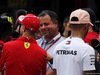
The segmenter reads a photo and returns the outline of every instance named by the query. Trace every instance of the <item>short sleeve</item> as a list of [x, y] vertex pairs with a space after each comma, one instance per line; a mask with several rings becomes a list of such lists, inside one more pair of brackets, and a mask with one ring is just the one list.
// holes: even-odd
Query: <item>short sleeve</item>
[[56, 53], [56, 49], [55, 47], [53, 54], [53, 69], [56, 69], [57, 68], [56, 59], [57, 59], [56, 56], [57, 58]]
[[87, 48], [87, 49], [84, 54], [82, 59], [83, 65], [83, 71], [94, 70], [95, 70], [95, 52], [93, 48], [91, 47]]

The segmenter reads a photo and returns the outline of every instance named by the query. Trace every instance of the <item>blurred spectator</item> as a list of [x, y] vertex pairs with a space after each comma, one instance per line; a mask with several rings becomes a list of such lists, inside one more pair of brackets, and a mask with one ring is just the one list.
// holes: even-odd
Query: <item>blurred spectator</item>
[[[4, 43], [5, 43], [9, 41], [15, 40], [16, 39], [12, 37], [13, 27], [13, 19], [11, 15], [7, 13], [2, 13], [0, 16], [0, 45], [1, 45], [0, 49], [1, 47], [0, 52], [0, 58], [1, 56], [2, 50]], [[5, 75], [3, 73], [2, 71], [2, 75]]]
[[69, 22], [68, 24], [69, 19], [68, 15], [67, 18], [66, 16], [63, 22], [64, 32], [63, 33], [63, 37], [66, 38], [70, 36], [71, 32], [69, 28]]
[[0, 40], [0, 59], [1, 57], [2, 50], [4, 43], [4, 42]]
[[13, 32], [13, 30], [14, 20], [12, 16], [8, 13], [2, 13], [1, 16], [6, 16], [4, 17], [9, 19], [7, 20], [12, 24], [11, 27]]
[[27, 13], [27, 11], [23, 9], [18, 9], [20, 10], [17, 10], [15, 14], [16, 16], [16, 21], [14, 26], [13, 37], [16, 38], [20, 37], [20, 31], [21, 23], [17, 21], [18, 16], [22, 15], [26, 15]]
[[[97, 33], [99, 34], [99, 37], [100, 35], [99, 31], [100, 33], [100, 31], [99, 27], [100, 29], [100, 20], [96, 20], [98, 21], [95, 21], [95, 23], [98, 29]], [[100, 37], [99, 38], [100, 41]]]
[[0, 41], [1, 39], [4, 43], [10, 41], [14, 39], [15, 38], [10, 37], [12, 36], [13, 27], [12, 22], [12, 18], [9, 16], [5, 15], [1, 15], [0, 18]]
[[90, 24], [89, 26], [89, 30], [87, 35], [84, 40], [84, 41], [90, 45], [91, 46], [92, 46], [91, 41], [93, 39], [97, 39], [99, 37], [97, 33], [98, 29], [95, 23], [96, 19], [96, 16], [93, 10], [89, 8], [84, 8], [82, 9], [86, 11], [90, 14], [90, 18], [92, 25], [93, 23], [92, 27]]
[[[97, 34], [98, 30], [98, 27], [96, 23], [95, 24], [96, 18], [96, 16], [93, 10], [89, 8], [82, 8], [85, 10], [90, 14], [90, 18], [91, 22], [93, 25], [92, 27], [90, 24], [88, 33], [85, 39], [84, 40], [84, 41], [94, 48], [95, 49], [95, 58], [97, 58], [97, 55], [98, 51], [97, 50], [99, 49], [95, 48], [94, 47], [94, 44], [96, 44], [96, 42], [93, 42], [91, 41], [95, 39], [96, 41], [99, 37], [98, 32]], [[98, 63], [95, 59], [95, 66], [96, 68], [95, 73], [100, 73], [100, 63]]]
[[35, 34], [35, 37], [33, 37], [37, 40], [40, 39], [43, 35], [41, 31], [40, 32], [40, 28]]
[[[99, 55], [100, 55], [100, 21], [99, 20], [95, 22], [99, 30], [98, 30], [99, 38], [98, 39], [93, 39], [91, 40], [91, 43], [94, 49], [95, 49], [95, 52], [96, 52], [96, 57], [97, 59], [96, 59], [95, 66], [96, 66], [96, 70], [95, 71], [96, 73], [100, 73], [100, 63], [99, 63], [100, 61], [99, 61], [100, 59], [99, 59]], [[97, 55], [97, 54], [99, 54]], [[98, 56], [98, 57], [97, 57]]]

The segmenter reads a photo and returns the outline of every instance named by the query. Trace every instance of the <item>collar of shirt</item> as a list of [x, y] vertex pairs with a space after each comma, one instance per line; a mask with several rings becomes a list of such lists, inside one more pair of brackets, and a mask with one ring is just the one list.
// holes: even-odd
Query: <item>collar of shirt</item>
[[78, 41], [84, 42], [84, 40], [82, 38], [78, 37], [67, 37], [73, 40], [75, 39], [76, 40], [80, 40]]
[[94, 35], [98, 37], [99, 37], [97, 33], [98, 32], [89, 32], [86, 34], [90, 35]]
[[[57, 35], [50, 41], [48, 43], [53, 43], [55, 41], [61, 36], [60, 33]], [[43, 38], [43, 43], [47, 43], [47, 41], [45, 39], [43, 35], [42, 40]]]
[[21, 41], [33, 43], [37, 43], [35, 39], [33, 38], [23, 37], [21, 37], [16, 40], [21, 40]]

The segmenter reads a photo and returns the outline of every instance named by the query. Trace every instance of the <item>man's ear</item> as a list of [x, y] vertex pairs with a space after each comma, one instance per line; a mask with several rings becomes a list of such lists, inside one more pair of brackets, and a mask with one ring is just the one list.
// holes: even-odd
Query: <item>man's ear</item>
[[91, 25], [87, 24], [85, 25], [84, 26], [84, 30], [90, 29], [89, 28], [89, 26]]
[[25, 32], [26, 30], [25, 26], [23, 31]]
[[55, 21], [55, 24], [58, 25], [58, 21]]
[[63, 27], [65, 27], [65, 23], [63, 23]]
[[71, 25], [69, 23], [68, 28], [71, 29]]
[[27, 31], [26, 30], [25, 26], [23, 26], [23, 32]]

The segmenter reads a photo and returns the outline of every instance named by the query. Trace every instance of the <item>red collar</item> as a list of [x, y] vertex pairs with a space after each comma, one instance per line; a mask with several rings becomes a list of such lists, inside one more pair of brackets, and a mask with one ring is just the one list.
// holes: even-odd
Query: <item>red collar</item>
[[27, 42], [33, 43], [37, 43], [35, 39], [33, 38], [21, 37], [20, 37], [16, 40], [21, 40]]
[[9, 35], [9, 40], [7, 41], [12, 41], [17, 39], [15, 38], [14, 38], [10, 36]]

